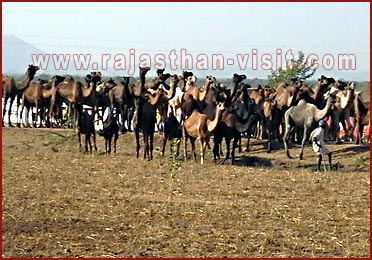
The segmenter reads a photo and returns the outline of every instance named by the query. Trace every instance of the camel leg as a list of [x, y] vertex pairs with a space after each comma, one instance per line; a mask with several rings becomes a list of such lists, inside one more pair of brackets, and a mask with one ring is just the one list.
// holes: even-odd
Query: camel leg
[[207, 146], [207, 141], [205, 140], [200, 140], [201, 154], [201, 164], [204, 164], [204, 159], [205, 153]]
[[88, 150], [88, 136], [89, 135], [85, 134], [85, 151], [87, 154]]
[[[3, 110], [2, 123], [2, 127], [5, 127], [4, 120], [6, 113], [6, 108], [7, 102], [9, 98], [7, 97], [4, 98]], [[12, 111], [11, 110], [10, 107], [8, 112]], [[10, 122], [11, 121], [7, 122], [10, 123]]]
[[154, 133], [151, 133], [149, 137], [149, 141], [150, 141], [149, 145], [150, 151], [150, 160], [154, 159], [153, 158], [153, 145]]
[[92, 153], [92, 146], [91, 141], [90, 134], [87, 134], [86, 137], [88, 141], [89, 149], [90, 153]]
[[111, 154], [111, 148], [112, 136], [109, 136], [107, 140], [108, 144], [108, 154]]
[[309, 132], [309, 128], [307, 127], [305, 127], [304, 130], [303, 136], [301, 144], [301, 149], [299, 159], [302, 160], [303, 160], [303, 152], [306, 140], [307, 140], [308, 132]]
[[139, 158], [140, 142], [140, 141], [139, 138], [140, 140], [139, 133], [139, 129], [134, 129], [136, 142], [136, 157]]
[[241, 153], [242, 153], [242, 149], [241, 142], [242, 139], [241, 134], [238, 141], [238, 152]]
[[231, 165], [234, 165], [235, 161], [235, 150], [237, 147], [239, 138], [237, 137], [236, 136], [233, 140], [233, 144], [231, 154]]
[[116, 154], [116, 146], [118, 138], [118, 134], [115, 133], [114, 140], [114, 154]]
[[271, 153], [272, 150], [271, 143], [272, 145], [273, 135], [272, 133], [268, 127], [266, 127], [266, 131], [268, 140], [267, 145], [267, 153]]
[[17, 122], [17, 126], [20, 127], [21, 122], [19, 120], [19, 108], [21, 104], [21, 96], [19, 95], [17, 95], [17, 105], [16, 114]]
[[192, 148], [192, 152], [195, 162], [197, 162], [196, 151], [195, 147], [195, 143], [196, 139], [194, 138], [190, 138], [190, 140]]
[[[167, 141], [167, 137], [165, 133], [163, 136], [163, 141], [161, 153], [161, 156], [164, 156], [165, 152], [166, 143]], [[172, 146], [172, 141], [171, 144]]]
[[144, 159], [146, 159], [146, 157], [147, 157], [149, 153], [148, 154], [149, 149], [148, 142], [148, 134], [144, 132], [143, 135], [145, 148], [144, 151]]
[[37, 124], [37, 119], [39, 115], [38, 106], [36, 103], [36, 107], [35, 118], [33, 118], [33, 127], [36, 128]]
[[[20, 120], [22, 125], [23, 123], [23, 127], [25, 127], [25, 122], [23, 122], [23, 116], [24, 104], [22, 104], [20, 115]], [[27, 117], [27, 113], [25, 117], [26, 119]]]
[[79, 146], [80, 152], [82, 148], [81, 139], [81, 134], [82, 133], [78, 132], [78, 136]]
[[283, 138], [284, 146], [286, 154], [288, 158], [292, 159], [291, 155], [290, 154], [288, 149], [288, 145], [287, 143], [290, 136], [294, 129], [294, 127], [288, 126], [286, 126], [285, 131]]
[[187, 138], [184, 138], [184, 160], [186, 163], [187, 159]]
[[214, 143], [213, 150], [215, 164], [220, 158], [219, 151], [220, 144], [219, 146], [220, 140], [220, 139], [215, 136], [214, 139]]
[[249, 148], [250, 138], [250, 131], [248, 131], [247, 140], [246, 147], [244, 151], [247, 152], [249, 152]]
[[176, 150], [176, 155], [178, 158], [179, 154], [180, 147], [181, 141], [181, 139], [175, 139], [177, 140], [177, 144], [175, 145], [177, 145]]
[[223, 158], [222, 164], [223, 164], [229, 159], [230, 155], [230, 146], [231, 140], [227, 138], [225, 138], [226, 148], [226, 155], [224, 160]]
[[127, 130], [125, 126], [125, 111], [123, 106], [120, 106], [119, 109], [120, 109], [121, 119], [121, 132], [123, 133], [127, 132]]
[[94, 147], [95, 151], [97, 151], [96, 138], [96, 134], [94, 129], [93, 131], [93, 135], [92, 133], [93, 137]]
[[[10, 127], [13, 127], [13, 124], [11, 122], [11, 113], [13, 104], [15, 100], [15, 97], [11, 97], [9, 108], [8, 113], [8, 123]], [[17, 116], [16, 114], [16, 120], [17, 118], [18, 114]]]

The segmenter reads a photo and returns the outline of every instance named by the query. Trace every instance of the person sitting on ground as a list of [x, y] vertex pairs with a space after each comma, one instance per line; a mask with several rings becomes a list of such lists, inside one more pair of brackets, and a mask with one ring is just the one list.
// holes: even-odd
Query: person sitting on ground
[[327, 154], [328, 155], [329, 165], [329, 169], [333, 168], [332, 167], [332, 154], [329, 150], [325, 145], [324, 138], [324, 133], [326, 125], [326, 123], [324, 120], [320, 120], [319, 123], [319, 127], [312, 131], [310, 135], [310, 140], [312, 143], [312, 147], [317, 156], [317, 170], [319, 173], [323, 157], [323, 155]]

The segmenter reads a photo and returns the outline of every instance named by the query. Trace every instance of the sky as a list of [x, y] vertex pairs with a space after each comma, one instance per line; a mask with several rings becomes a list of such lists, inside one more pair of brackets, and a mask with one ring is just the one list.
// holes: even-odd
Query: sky
[[[252, 57], [252, 49], [257, 49], [258, 55], [275, 53], [279, 47], [283, 53], [291, 49], [295, 55], [300, 50], [306, 54], [315, 53], [321, 58], [326, 54], [332, 54], [337, 64], [337, 54], [352, 53], [356, 58], [356, 72], [331, 70], [338, 75], [348, 77], [354, 73], [362, 74], [369, 79], [370, 63], [370, 3], [168, 3], [2, 3], [2, 34], [15, 36], [48, 53], [90, 53], [96, 57], [104, 53], [128, 53], [130, 48], [136, 49], [136, 53], [163, 53], [167, 55], [174, 48], [178, 53], [182, 47], [195, 57], [201, 53], [209, 54], [214, 53], [222, 54], [226, 57], [236, 57], [236, 54], [249, 53]], [[251, 68], [246, 71], [249, 77], [267, 75], [269, 71], [255, 71]], [[249, 60], [248, 67], [253, 66]], [[319, 68], [319, 74], [324, 71]]]

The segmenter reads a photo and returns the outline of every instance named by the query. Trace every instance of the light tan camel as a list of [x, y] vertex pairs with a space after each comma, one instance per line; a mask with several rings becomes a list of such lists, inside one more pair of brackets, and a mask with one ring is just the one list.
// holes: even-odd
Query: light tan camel
[[205, 163], [204, 162], [205, 151], [210, 137], [216, 129], [225, 108], [223, 103], [218, 103], [215, 116], [213, 120], [208, 119], [207, 115], [203, 114], [196, 110], [194, 110], [192, 114], [185, 120], [183, 129], [184, 139], [184, 152], [185, 162], [187, 159], [187, 141], [189, 138], [192, 148], [192, 153], [196, 162], [195, 141], [198, 138], [200, 142], [200, 148], [201, 164]]
[[322, 109], [318, 109], [315, 105], [308, 103], [303, 99], [300, 100], [296, 106], [292, 106], [286, 111], [284, 116], [285, 122], [284, 145], [286, 153], [288, 158], [292, 158], [289, 152], [287, 143], [291, 133], [296, 126], [300, 127], [304, 129], [303, 137], [301, 145], [301, 151], [299, 157], [301, 161], [303, 158], [303, 151], [305, 143], [310, 133], [316, 126], [319, 120], [324, 118], [329, 115], [333, 106], [335, 102], [335, 95], [332, 94], [328, 96], [326, 107]]

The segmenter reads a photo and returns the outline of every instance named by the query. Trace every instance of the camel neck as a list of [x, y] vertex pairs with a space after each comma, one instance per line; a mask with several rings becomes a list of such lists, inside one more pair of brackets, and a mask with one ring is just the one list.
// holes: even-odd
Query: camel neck
[[29, 84], [33, 78], [35, 76], [31, 75], [29, 74], [31, 74], [29, 69], [28, 69], [23, 77], [23, 78], [20, 82], [16, 82], [16, 87], [19, 89], [23, 89], [29, 86]]
[[219, 122], [223, 111], [220, 109], [216, 108], [216, 111], [214, 119], [211, 122], [208, 118], [207, 120], [207, 124], [208, 130], [209, 132], [213, 132], [216, 128]]

